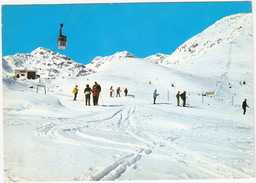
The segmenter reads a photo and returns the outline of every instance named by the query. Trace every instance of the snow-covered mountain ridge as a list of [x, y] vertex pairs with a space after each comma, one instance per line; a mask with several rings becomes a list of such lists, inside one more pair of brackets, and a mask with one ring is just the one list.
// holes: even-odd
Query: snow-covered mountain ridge
[[49, 49], [40, 47], [30, 53], [26, 54], [22, 54], [18, 53], [17, 54], [3, 57], [2, 62], [3, 69], [5, 75], [13, 75], [15, 69], [37, 70], [38, 73], [43, 77], [50, 78], [54, 77], [77, 76], [82, 76], [93, 73], [100, 67], [107, 63], [109, 63], [113, 60], [121, 58], [135, 58], [137, 57], [126, 51], [118, 52], [113, 55], [104, 57], [97, 56], [90, 64], [86, 65], [81, 64], [77, 63], [70, 58], [57, 52], [53, 52]]
[[[145, 58], [147, 60], [165, 66], [171, 66], [176, 65], [185, 61], [192, 60], [196, 62], [195, 58], [209, 54], [214, 49], [218, 49], [222, 47], [226, 44], [230, 44], [240, 37], [244, 39], [252, 39], [252, 13], [246, 14], [238, 14], [225, 17], [215, 23], [202, 32], [187, 41], [179, 47], [171, 55], [167, 55], [159, 53]], [[85, 65], [77, 63], [68, 57], [59, 53], [55, 53], [48, 49], [40, 47], [28, 54], [16, 54], [12, 56], [7, 56], [3, 57], [3, 63], [4, 74], [9, 75], [13, 74], [15, 69], [20, 68], [29, 68], [36, 69], [42, 77], [51, 77], [82, 76], [97, 72], [109, 66], [113, 60], [124, 58], [137, 58], [136, 56], [126, 51], [116, 53], [110, 56], [102, 57], [98, 56], [93, 59], [91, 63]]]
[[230, 43], [236, 40], [239, 36], [248, 37], [252, 37], [252, 31], [253, 33], [252, 24], [252, 13], [242, 14], [238, 14], [225, 17], [215, 23], [206, 29], [202, 32], [196, 35], [184, 43], [175, 50], [171, 55], [167, 55], [159, 54], [150, 56], [145, 59], [147, 59], [162, 65], [168, 66], [178, 64], [187, 60], [206, 54], [213, 49], [218, 47], [223, 44]]
[[99, 70], [99, 68], [104, 69], [102, 68], [103, 64], [105, 66], [112, 62], [111, 61], [122, 58], [137, 58], [137, 57], [130, 53], [126, 51], [122, 51], [124, 52], [118, 52], [110, 56], [102, 57], [98, 56], [93, 59], [92, 62], [87, 65], [87, 67], [92, 69], [95, 70]]
[[80, 76], [89, 74], [95, 72], [90, 69], [86, 68], [86, 66], [82, 64], [77, 63], [68, 57], [59, 53], [53, 52], [51, 50], [44, 48], [40, 47], [28, 54], [19, 54], [19, 53], [11, 56], [7, 56], [3, 57], [2, 61], [4, 72], [4, 74], [8, 75], [12, 75], [13, 74], [15, 69], [37, 70], [36, 71], [43, 77], [54, 77], [63, 76], [61, 77], [70, 76]]

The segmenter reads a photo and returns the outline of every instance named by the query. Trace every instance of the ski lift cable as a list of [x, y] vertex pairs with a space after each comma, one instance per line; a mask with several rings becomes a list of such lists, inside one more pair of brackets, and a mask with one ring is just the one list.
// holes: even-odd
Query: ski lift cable
[[[91, 3], [85, 10], [81, 16], [79, 18], [74, 25], [73, 25], [68, 33], [68, 35], [81, 20], [91, 7], [92, 5]], [[64, 24], [67, 20], [73, 7], [73, 5], [72, 5], [69, 10], [62, 24], [61, 23], [61, 28], [62, 28]], [[51, 46], [58, 35], [58, 32], [54, 37], [54, 38], [51, 42], [49, 47], [51, 47]]]
[[71, 11], [73, 7], [73, 5], [72, 5], [69, 10], [63, 22], [64, 25], [67, 20]]
[[91, 3], [85, 10], [83, 13], [76, 22], [71, 28], [68, 33], [68, 34], [71, 33], [71, 32], [74, 28], [81, 20], [91, 7], [92, 5]]
[[[69, 10], [63, 22], [63, 24], [66, 22], [73, 7], [73, 4], [69, 9]], [[50, 46], [48, 47], [52, 47], [51, 46], [56, 39], [57, 36], [58, 38], [58, 33], [55, 34], [57, 35], [55, 35], [50, 43]]]

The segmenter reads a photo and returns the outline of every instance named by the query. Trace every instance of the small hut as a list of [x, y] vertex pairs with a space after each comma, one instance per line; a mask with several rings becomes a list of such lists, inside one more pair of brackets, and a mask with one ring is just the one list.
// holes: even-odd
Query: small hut
[[210, 97], [215, 97], [215, 92], [207, 92], [206, 91], [205, 96]]
[[20, 78], [26, 79], [24, 78], [31, 79], [35, 79], [39, 76], [36, 74], [36, 70], [19, 69], [16, 69], [15, 72], [15, 77]]

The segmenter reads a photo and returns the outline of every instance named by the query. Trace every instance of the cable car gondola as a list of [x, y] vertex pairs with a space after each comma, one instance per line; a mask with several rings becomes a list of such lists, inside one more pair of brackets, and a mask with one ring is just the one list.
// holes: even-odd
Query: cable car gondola
[[66, 49], [67, 45], [67, 36], [62, 35], [62, 30], [63, 24], [60, 24], [60, 35], [58, 37], [58, 49]]

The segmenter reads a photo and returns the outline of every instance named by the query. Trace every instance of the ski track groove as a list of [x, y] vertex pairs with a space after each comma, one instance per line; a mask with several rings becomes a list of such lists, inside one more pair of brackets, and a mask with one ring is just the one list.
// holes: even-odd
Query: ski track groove
[[[159, 139], [159, 137], [157, 137], [151, 134], [152, 135], [143, 136], [139, 136], [138, 133], [135, 134], [133, 129], [136, 128], [135, 132], [139, 132], [139, 128], [135, 126], [132, 127], [129, 121], [131, 117], [130, 113], [131, 109], [128, 110], [127, 117], [123, 120], [118, 123], [123, 124], [130, 125], [129, 127], [122, 127], [129, 130], [130, 131], [126, 130], [126, 133], [135, 138], [143, 143], [150, 149], [154, 149], [157, 145], [166, 144], [166, 145], [171, 152], [172, 153], [166, 153], [166, 150], [160, 150], [162, 149], [157, 147], [159, 151], [161, 151], [171, 157], [175, 158], [178, 163], [182, 166], [184, 166], [193, 170], [194, 168], [193, 162], [190, 162], [191, 157], [185, 157], [185, 160], [184, 157], [184, 153], [182, 152], [189, 152], [188, 154], [192, 155], [193, 157], [197, 162], [197, 163], [201, 165], [202, 166], [197, 166], [198, 170], [199, 171], [204, 174], [208, 177], [215, 177], [224, 178], [228, 175], [230, 178], [234, 177], [234, 171], [241, 174], [236, 177], [238, 177], [242, 174], [243, 178], [249, 176], [245, 173], [241, 173], [241, 171], [231, 168], [222, 163], [215, 165], [210, 158], [201, 154], [200, 155], [198, 154], [195, 156], [193, 151], [188, 149], [184, 149], [174, 144], [174, 141], [183, 137], [181, 136], [175, 138], [175, 140], [171, 140], [171, 142], [163, 138]], [[136, 110], [134, 109], [132, 113]], [[211, 170], [216, 170], [214, 171], [209, 171]], [[128, 120], [128, 123], [124, 123], [127, 122]], [[153, 141], [153, 146], [152, 144]]]
[[120, 177], [121, 177], [122, 174], [126, 172], [127, 168], [132, 166], [138, 162], [141, 159], [142, 155], [140, 154], [133, 154], [135, 153], [131, 154], [121, 158], [113, 163], [113, 164], [106, 168], [104, 170], [92, 177], [91, 181], [114, 181]]
[[[195, 166], [191, 160], [191, 158], [195, 160], [201, 166], [197, 166], [197, 171], [199, 171], [207, 177], [216, 177], [220, 178], [231, 177], [235, 177], [234, 172], [238, 173], [238, 178], [241, 174], [244, 178], [248, 176], [247, 174], [229, 167], [222, 163], [216, 164], [208, 157], [198, 153], [194, 154], [192, 150], [182, 148], [173, 142], [176, 140], [184, 136], [175, 137], [172, 139], [166, 139], [160, 136], [156, 136], [153, 134], [140, 133], [141, 129], [138, 125], [138, 118], [131, 119], [136, 110], [136, 107], [132, 107], [126, 108], [124, 107], [116, 111], [108, 117], [98, 120], [92, 120], [64, 118], [51, 118], [52, 121], [59, 121], [59, 124], [53, 122], [44, 124], [36, 129], [38, 135], [43, 135], [47, 136], [51, 139], [62, 143], [66, 143], [74, 145], [97, 147], [103, 148], [114, 149], [120, 151], [132, 153], [131, 155], [122, 158], [116, 161], [102, 171], [92, 177], [92, 181], [108, 180], [113, 181], [119, 178], [126, 172], [127, 168], [137, 163], [142, 157], [141, 152], [144, 151], [146, 156], [147, 155], [151, 154], [153, 149], [157, 148], [161, 152], [175, 159], [180, 165], [193, 170]], [[83, 139], [95, 141], [99, 142], [103, 141], [108, 144], [114, 144], [119, 143], [109, 139], [87, 135], [82, 133], [81, 129], [85, 128], [87, 125], [83, 124], [103, 122], [104, 121], [112, 124], [112, 130], [122, 131], [141, 142], [143, 145], [139, 147], [142, 149], [139, 153], [137, 149], [137, 155], [133, 154], [134, 150], [127, 150], [132, 147], [132, 144], [119, 144], [128, 147], [124, 149], [111, 147], [107, 147], [105, 144], [99, 145], [85, 143]], [[63, 123], [69, 121], [69, 120], [79, 122], [77, 127], [72, 124]], [[200, 126], [196, 128], [212, 128], [212, 126]], [[184, 155], [183, 151], [193, 156], [194, 157]], [[116, 125], [114, 125], [114, 118], [117, 117]], [[161, 144], [165, 144], [166, 148], [161, 148]], [[147, 151], [142, 148], [142, 146], [147, 147]], [[82, 138], [82, 141], [78, 139], [76, 138]], [[105, 125], [105, 123], [99, 123]]]

